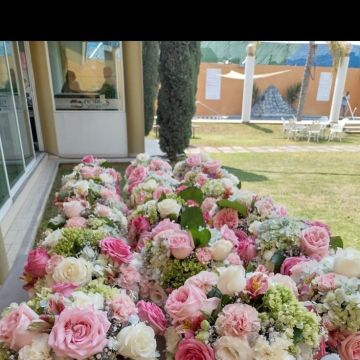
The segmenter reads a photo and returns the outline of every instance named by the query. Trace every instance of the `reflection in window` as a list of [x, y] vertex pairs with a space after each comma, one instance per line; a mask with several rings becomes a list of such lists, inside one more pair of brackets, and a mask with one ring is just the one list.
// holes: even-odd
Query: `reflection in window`
[[113, 41], [93, 42], [71, 41], [48, 41], [48, 47], [56, 109], [59, 110], [123, 110], [123, 96], [122, 92], [123, 84], [123, 66], [122, 59], [121, 42]]

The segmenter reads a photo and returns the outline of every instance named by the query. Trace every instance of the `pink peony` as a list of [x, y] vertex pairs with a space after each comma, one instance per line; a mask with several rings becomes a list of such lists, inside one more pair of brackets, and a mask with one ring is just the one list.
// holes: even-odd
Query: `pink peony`
[[65, 226], [65, 227], [80, 228], [85, 228], [87, 220], [83, 217], [79, 216], [81, 217], [73, 217], [67, 220]]
[[192, 168], [197, 167], [201, 165], [202, 159], [201, 154], [191, 154], [190, 157], [189, 155], [185, 161], [186, 165]]
[[344, 340], [342, 341], [339, 349], [339, 353], [341, 357], [342, 360], [360, 360], [360, 332], [357, 332], [357, 333], [350, 335]]
[[228, 240], [232, 242], [234, 246], [238, 245], [239, 240], [238, 239], [238, 238], [233, 230], [229, 229], [228, 225], [223, 225], [221, 229], [220, 228], [221, 237], [226, 240]]
[[171, 188], [163, 186], [159, 186], [153, 193], [153, 199], [158, 201], [162, 194], [169, 194], [173, 192], [173, 190]]
[[238, 215], [237, 210], [229, 208], [225, 208], [216, 213], [213, 219], [213, 224], [215, 228], [220, 229], [221, 229], [223, 225], [227, 225], [228, 227], [232, 229], [237, 227], [238, 225]]
[[25, 303], [21, 303], [17, 308], [13, 310], [8, 314], [3, 317], [0, 321], [0, 342], [3, 342], [8, 345], [10, 349], [17, 351], [24, 346], [31, 344], [33, 339], [37, 337], [39, 333], [35, 331], [28, 331], [28, 328], [32, 321], [39, 320], [39, 316], [29, 307]]
[[39, 247], [29, 252], [26, 263], [24, 267], [24, 271], [35, 277], [41, 277], [45, 275], [46, 275], [46, 267], [50, 257], [46, 249], [42, 247]]
[[49, 336], [48, 344], [54, 351], [57, 356], [71, 357], [80, 360], [88, 358], [95, 354], [102, 352], [108, 341], [106, 337], [106, 334], [110, 326], [110, 323], [105, 312], [89, 308], [85, 309], [69, 308], [65, 308], [56, 319], [53, 327]]
[[141, 182], [145, 179], [148, 174], [148, 170], [145, 167], [141, 166], [137, 166], [131, 173], [131, 174], [128, 179], [129, 184], [130, 183], [134, 183], [137, 182], [137, 183]]
[[159, 222], [159, 223], [152, 231], [153, 236], [154, 236], [166, 230], [169, 230], [180, 231], [181, 229], [180, 225], [174, 222], [173, 222], [168, 219], [165, 219]]
[[328, 233], [323, 227], [316, 226], [312, 226], [302, 231], [300, 242], [300, 246], [305, 255], [307, 255], [311, 257], [322, 258], [328, 255], [329, 246], [330, 240]]
[[210, 174], [210, 175], [214, 175], [219, 171], [221, 166], [221, 162], [218, 160], [210, 160], [203, 163], [203, 168], [204, 172]]
[[177, 232], [172, 235], [168, 238], [168, 245], [171, 253], [175, 258], [180, 259], [184, 259], [189, 256], [195, 247], [191, 233], [186, 231], [181, 231], [183, 232]]
[[208, 299], [203, 291], [197, 287], [192, 285], [184, 285], [177, 289], [172, 292], [169, 296], [167, 300], [165, 305], [165, 309], [172, 319], [174, 323], [178, 323], [183, 321], [188, 320], [201, 314], [201, 310], [205, 311], [206, 310], [210, 313], [216, 308], [219, 302], [219, 298], [214, 298]]
[[184, 339], [178, 343], [177, 351], [175, 356], [175, 360], [214, 360], [215, 358], [214, 354], [214, 350], [209, 346], [198, 340], [189, 338], [190, 339]]
[[100, 172], [101, 169], [97, 167], [85, 166], [80, 169], [81, 176], [85, 179], [90, 179], [98, 176]]
[[100, 241], [101, 251], [115, 262], [119, 264], [125, 263], [129, 263], [132, 259], [132, 254], [130, 250], [130, 246], [126, 244], [126, 241], [121, 238], [107, 237]]
[[284, 275], [288, 275], [291, 276], [292, 274], [292, 267], [296, 266], [295, 265], [304, 263], [309, 261], [310, 260], [304, 257], [288, 257], [290, 258], [286, 258], [283, 262], [280, 269], [280, 273]]
[[120, 287], [130, 291], [136, 290], [138, 287], [138, 283], [140, 282], [141, 276], [137, 269], [133, 266], [128, 264], [122, 264], [120, 267], [121, 274], [119, 283]]
[[256, 248], [255, 244], [251, 238], [247, 237], [246, 239], [240, 241], [238, 245], [237, 250], [238, 254], [243, 261], [247, 262], [254, 258], [257, 255]]
[[162, 310], [155, 304], [141, 300], [137, 304], [138, 315], [141, 321], [145, 321], [152, 327], [156, 334], [163, 335], [167, 327], [167, 322], [164, 314]]
[[330, 290], [335, 290], [336, 288], [336, 284], [335, 280], [336, 278], [336, 274], [334, 273], [326, 273], [328, 274], [320, 275], [314, 279], [320, 291], [325, 292], [329, 291]]
[[67, 283], [56, 283], [52, 285], [51, 289], [53, 293], [59, 293], [66, 297], [70, 296], [75, 289], [79, 287], [79, 285], [74, 283], [69, 282]]
[[251, 277], [247, 279], [246, 284], [246, 290], [248, 294], [249, 294], [251, 298], [254, 298], [265, 293], [268, 290], [269, 286], [269, 276], [262, 272], [255, 272]]
[[83, 210], [84, 211], [86, 207], [86, 205], [82, 202], [78, 201], [74, 200], [75, 201], [64, 202], [63, 205], [63, 210], [66, 217], [69, 218], [76, 217], [80, 217]]
[[94, 163], [95, 161], [95, 159], [93, 155], [86, 155], [82, 158], [82, 162], [85, 163]]
[[207, 271], [202, 271], [199, 273], [189, 278], [185, 281], [185, 285], [192, 285], [197, 287], [201, 289], [204, 293], [208, 293], [217, 283], [218, 277], [215, 273]]
[[237, 304], [233, 304], [227, 305], [223, 308], [216, 321], [215, 325], [217, 331], [219, 335], [241, 337], [245, 337], [250, 333], [258, 331], [260, 327], [260, 322], [257, 310], [251, 306], [244, 304]]
[[127, 295], [123, 293], [117, 297], [113, 301], [109, 302], [109, 308], [112, 312], [112, 316], [121, 323], [125, 323], [128, 322], [130, 316], [136, 314], [137, 314], [137, 309], [134, 303], [131, 298]]
[[196, 256], [199, 262], [203, 264], [208, 264], [212, 259], [212, 249], [209, 247], [201, 247], [196, 249]]

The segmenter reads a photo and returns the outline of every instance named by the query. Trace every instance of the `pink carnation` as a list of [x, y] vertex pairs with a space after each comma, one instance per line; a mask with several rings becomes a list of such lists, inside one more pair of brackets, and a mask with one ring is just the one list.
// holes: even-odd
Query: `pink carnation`
[[196, 249], [196, 256], [199, 262], [203, 264], [208, 264], [212, 259], [212, 249], [209, 247], [201, 247]]
[[130, 316], [135, 314], [137, 313], [137, 309], [134, 303], [128, 295], [122, 293], [115, 299], [109, 303], [109, 308], [112, 312], [112, 316], [121, 323], [125, 323], [128, 322]]
[[328, 234], [327, 230], [322, 227], [316, 226], [311, 226], [303, 231], [300, 240], [300, 246], [305, 255], [307, 255], [311, 257], [322, 258], [328, 255], [329, 246], [330, 240], [329, 234]]
[[144, 167], [142, 166], [138, 166], [132, 171], [130, 177], [129, 175], [128, 181], [129, 183], [133, 183], [137, 182], [137, 183], [141, 182], [145, 179], [148, 174], [148, 170]]
[[56, 319], [53, 327], [49, 336], [48, 344], [54, 351], [57, 356], [62, 356], [74, 358], [80, 360], [88, 358], [95, 354], [102, 352], [108, 341], [106, 337], [106, 334], [110, 326], [110, 323], [105, 312], [89, 308], [87, 309], [65, 308]]
[[115, 262], [121, 265], [123, 263], [129, 263], [132, 259], [132, 254], [130, 250], [130, 246], [126, 244], [126, 241], [121, 238], [107, 237], [100, 241], [101, 252], [108, 256]]
[[82, 162], [85, 163], [94, 163], [95, 161], [95, 159], [93, 155], [86, 155], [82, 158]]
[[87, 220], [83, 217], [72, 217], [66, 221], [65, 227], [78, 228], [85, 228]]
[[35, 277], [41, 277], [45, 275], [46, 273], [46, 268], [48, 261], [50, 257], [46, 249], [42, 247], [39, 247], [29, 252], [26, 263], [24, 267], [25, 272], [26, 272]]
[[221, 229], [223, 225], [227, 225], [230, 229], [236, 228], [238, 225], [238, 215], [237, 210], [229, 208], [225, 208], [216, 213], [213, 219], [213, 224], [215, 228], [220, 229]]
[[320, 275], [314, 279], [320, 291], [325, 292], [336, 289], [336, 281], [335, 283], [336, 278], [336, 274], [334, 273], [326, 273], [328, 274]]
[[175, 356], [175, 360], [214, 360], [215, 358], [214, 354], [214, 350], [209, 346], [198, 340], [189, 338], [190, 339], [184, 339], [179, 342]]
[[238, 239], [238, 238], [233, 230], [229, 229], [228, 225], [223, 225], [220, 230], [221, 236], [223, 239], [228, 240], [232, 242], [234, 246], [238, 245], [239, 240]]
[[163, 335], [167, 327], [167, 322], [164, 314], [162, 310], [155, 304], [141, 300], [137, 304], [138, 315], [141, 321], [145, 321], [152, 327], [156, 334]]
[[256, 273], [256, 271], [251, 277], [247, 279], [246, 284], [246, 290], [250, 297], [254, 298], [265, 293], [268, 290], [269, 286], [269, 277], [265, 273], [261, 272]]
[[125, 289], [129, 291], [136, 290], [140, 281], [141, 277], [138, 271], [134, 266], [127, 264], [122, 264], [120, 267], [121, 274], [119, 283], [120, 287]]
[[246, 337], [249, 333], [258, 331], [260, 327], [260, 321], [256, 309], [246, 304], [239, 304], [237, 303], [235, 304], [226, 305], [222, 310], [217, 319], [215, 324], [217, 331], [219, 335], [241, 337]]

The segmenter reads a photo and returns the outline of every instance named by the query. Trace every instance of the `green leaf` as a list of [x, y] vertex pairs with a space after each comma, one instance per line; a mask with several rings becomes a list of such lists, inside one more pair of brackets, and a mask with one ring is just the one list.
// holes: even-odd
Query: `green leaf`
[[181, 216], [181, 224], [182, 228], [190, 228], [190, 229], [194, 228], [205, 227], [205, 222], [200, 208], [198, 207], [185, 207], [185, 210], [182, 211]]
[[60, 192], [59, 194], [58, 192], [57, 198], [59, 201], [64, 202], [67, 197], [70, 197], [70, 194], [67, 192]]
[[271, 261], [274, 265], [274, 271], [275, 273], [279, 272], [282, 264], [286, 257], [285, 256], [283, 251], [281, 250], [279, 250], [275, 252], [271, 259]]
[[219, 290], [216, 286], [212, 288], [208, 294], [207, 293], [208, 298], [215, 297], [219, 298], [221, 299], [223, 295], [222, 294], [220, 290]]
[[202, 204], [204, 197], [202, 190], [194, 186], [191, 186], [182, 191], [178, 194], [181, 198], [185, 200], [185, 201], [192, 200], [199, 204], [200, 205]]
[[237, 210], [240, 215], [244, 217], [248, 216], [247, 215], [247, 207], [243, 204], [240, 203], [236, 201], [232, 201], [225, 199], [224, 199], [217, 202], [217, 205], [222, 208], [231, 208]]
[[238, 189], [241, 189], [242, 184], [240, 180], [237, 186]]
[[191, 228], [190, 231], [191, 231], [195, 246], [196, 247], [202, 247], [207, 246], [211, 238], [211, 232], [207, 229], [199, 230], [195, 228]]
[[343, 248], [343, 241], [341, 237], [339, 236], [332, 236], [334, 237], [330, 237], [330, 246], [332, 249]]
[[164, 193], [161, 193], [160, 198], [159, 197], [158, 202], [160, 202], [166, 199], [167, 199], [166, 193], [162, 192]]
[[223, 307], [232, 302], [232, 297], [231, 297], [228, 295], [223, 295], [221, 299], [221, 307]]
[[293, 330], [293, 335], [294, 333], [293, 337], [295, 344], [304, 342], [304, 338], [303, 335], [302, 330], [296, 327], [294, 327]]
[[101, 167], [106, 168], [112, 168], [112, 165], [107, 161], [106, 161], [102, 163], [101, 166]]

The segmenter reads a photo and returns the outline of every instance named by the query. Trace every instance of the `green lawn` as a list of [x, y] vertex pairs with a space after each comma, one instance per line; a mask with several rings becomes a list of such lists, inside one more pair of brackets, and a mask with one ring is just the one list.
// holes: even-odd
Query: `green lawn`
[[[196, 138], [190, 140], [190, 146], [266, 146], [303, 145], [309, 145], [308, 141], [302, 140], [295, 141], [284, 138], [282, 132], [282, 125], [260, 124], [230, 124], [208, 123], [197, 123], [200, 127], [196, 129]], [[342, 144], [347, 145], [360, 145], [360, 134], [345, 134], [343, 138]], [[339, 144], [338, 140], [329, 142], [325, 140], [321, 140], [318, 144], [325, 145], [323, 144], [335, 145]], [[155, 139], [155, 134], [151, 132], [150, 137]], [[318, 143], [311, 141], [311, 146]]]
[[360, 153], [285, 153], [267, 154], [243, 153], [241, 154], [212, 154], [213, 158], [221, 160], [223, 165], [241, 179], [243, 189], [251, 190], [263, 195], [271, 195], [276, 203], [285, 205], [291, 215], [302, 217], [314, 220], [322, 220], [331, 226], [334, 234], [342, 236], [347, 246], [353, 246], [360, 249]]

